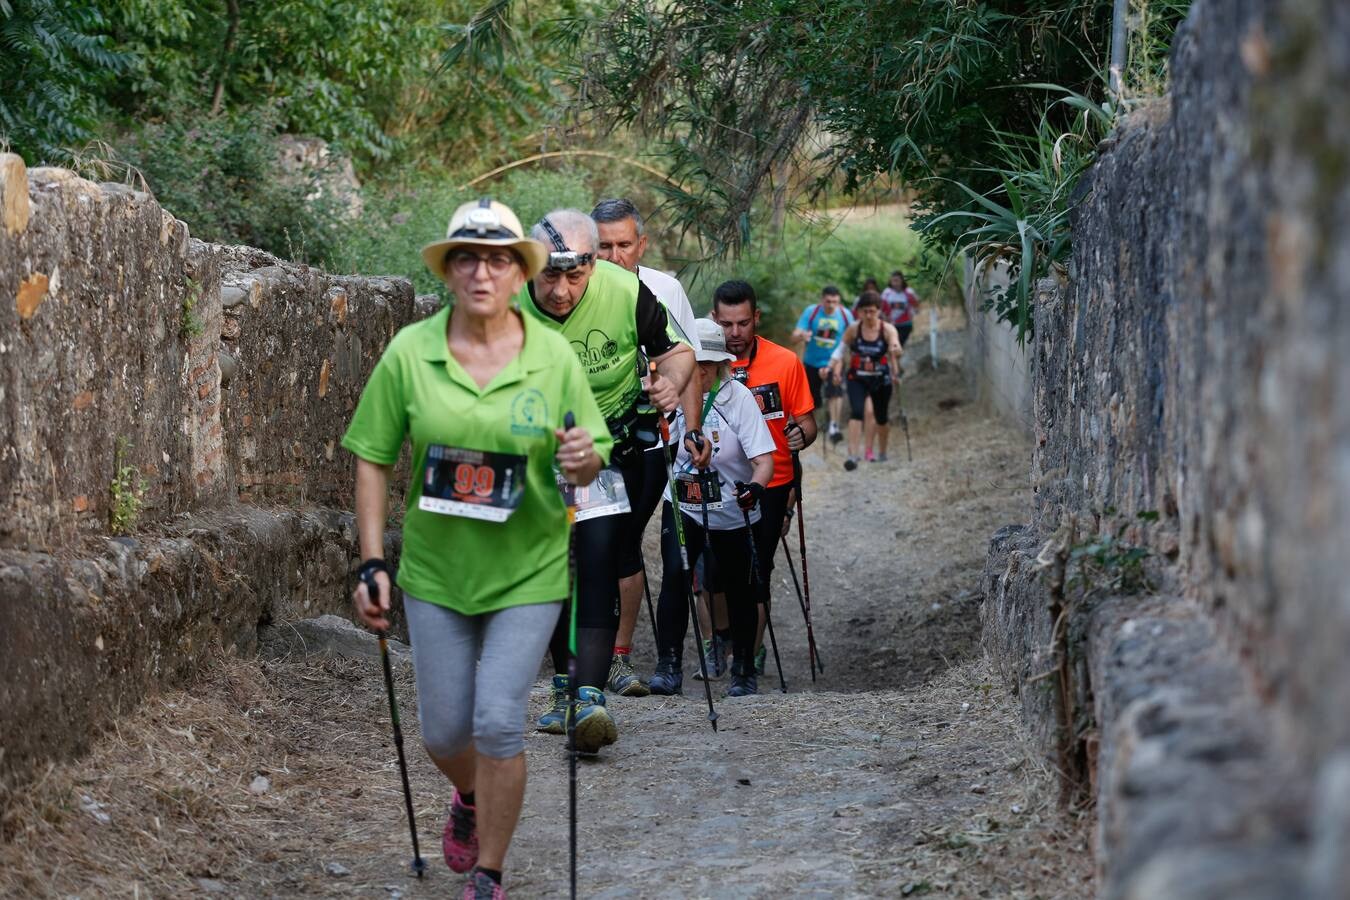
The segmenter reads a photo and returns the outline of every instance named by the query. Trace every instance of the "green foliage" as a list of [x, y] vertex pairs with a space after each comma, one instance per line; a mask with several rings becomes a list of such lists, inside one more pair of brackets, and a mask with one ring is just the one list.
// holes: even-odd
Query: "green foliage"
[[195, 236], [211, 241], [248, 244], [290, 259], [318, 264], [330, 258], [342, 222], [335, 212], [336, 200], [321, 192], [312, 178], [283, 172], [278, 157], [279, 117], [270, 110], [259, 109], [211, 117], [183, 111], [142, 129], [125, 144], [125, 158], [140, 172], [161, 204], [188, 223]]
[[[1030, 81], [1053, 81], [1086, 92], [1105, 59], [1111, 5], [1100, 0], [1044, 0], [1031, 4], [1003, 0], [974, 4], [939, 0], [798, 2], [755, 0], [729, 5], [717, 0], [675, 3], [643, 0], [626, 4], [602, 22], [592, 23], [594, 52], [586, 59], [585, 104], [605, 120], [634, 127], [661, 140], [671, 159], [672, 176], [684, 186], [669, 197], [685, 224], [716, 254], [735, 251], [748, 242], [755, 218], [794, 196], [808, 198], [832, 187], [852, 192], [885, 175], [919, 191], [919, 200], [943, 211], [961, 206], [965, 196], [949, 181], [987, 164], [997, 146], [991, 130], [1008, 134], [1035, 131], [1040, 109], [1036, 90], [1008, 87]], [[987, 176], [973, 185], [981, 194], [996, 182]]]
[[137, 60], [131, 75], [109, 94], [108, 101], [127, 114], [139, 117], [171, 115], [184, 106], [219, 111], [268, 106], [280, 111], [282, 125], [287, 131], [322, 137], [344, 150], [379, 159], [393, 146], [384, 130], [380, 112], [426, 60], [426, 44], [433, 36], [432, 21], [422, 13], [429, 4], [407, 0], [280, 0], [259, 4], [214, 0], [102, 0], [115, 41]]
[[[1152, 552], [1147, 548], [1130, 544], [1124, 540], [1125, 533], [1135, 524], [1152, 524], [1159, 520], [1159, 512], [1150, 510], [1138, 513], [1134, 520], [1126, 520], [1113, 532], [1097, 535], [1084, 542], [1074, 544], [1069, 548], [1068, 561], [1072, 572], [1066, 583], [1067, 587], [1080, 589], [1085, 596], [1100, 592], [1115, 594], [1131, 594], [1152, 588], [1144, 567]], [[1103, 513], [1108, 516], [1114, 515], [1114, 510], [1108, 509]]]
[[116, 441], [114, 460], [114, 476], [110, 485], [109, 532], [115, 535], [127, 534], [135, 527], [147, 486], [136, 466], [127, 464], [126, 455], [130, 445], [127, 439], [119, 436]]
[[[1049, 273], [1064, 274], [1070, 247], [1070, 203], [1079, 178], [1095, 158], [1095, 146], [1115, 126], [1115, 111], [1072, 91], [1050, 85], [1028, 85], [1062, 93], [1062, 97], [1050, 105], [1032, 134], [1010, 134], [994, 131], [996, 163], [979, 171], [998, 177], [996, 186], [982, 194], [965, 182], [954, 183], [967, 199], [965, 207], [929, 217], [920, 226], [929, 231], [949, 229], [953, 222], [965, 227], [951, 240], [952, 254], [970, 253], [978, 270], [1000, 262], [1008, 265], [1011, 279], [1006, 288], [992, 288], [984, 304], [1017, 330], [1019, 341], [1025, 341], [1033, 326], [1032, 296], [1035, 282]], [[1077, 111], [1067, 131], [1061, 132], [1053, 122], [1064, 117], [1052, 115], [1060, 105]]]
[[180, 320], [180, 335], [185, 339], [195, 338], [204, 332], [204, 323], [195, 312], [195, 308], [200, 298], [200, 285], [197, 281], [188, 279], [187, 288], [182, 305]]
[[712, 293], [718, 283], [729, 278], [745, 279], [755, 288], [761, 311], [761, 332], [772, 340], [787, 343], [802, 308], [819, 300], [821, 288], [828, 283], [838, 286], [849, 306], [861, 290], [863, 281], [870, 276], [884, 286], [891, 270], [900, 268], [922, 301], [937, 302], [949, 295], [952, 285], [943, 282], [942, 258], [928, 250], [904, 219], [845, 223], [832, 229], [819, 225], [789, 223], [780, 243], [750, 244], [736, 261], [724, 260], [692, 266], [685, 281], [692, 302], [701, 315], [710, 310]]
[[[184, 107], [230, 112], [265, 106], [277, 110], [287, 132], [320, 137], [353, 158], [365, 174], [391, 160], [423, 168], [450, 160], [471, 166], [508, 158], [552, 116], [564, 88], [557, 80], [557, 31], [549, 22], [525, 23], [521, 37], [494, 75], [444, 65], [465, 37], [467, 27], [449, 24], [471, 18], [474, 0], [276, 0], [262, 5], [230, 0], [96, 0], [108, 17], [113, 36], [136, 62], [131, 75], [108, 92], [107, 101], [129, 118], [165, 117]], [[564, 14], [579, 10], [575, 2], [554, 8]]]
[[1192, 0], [1131, 0], [1129, 18], [1130, 35], [1127, 44], [1127, 61], [1122, 81], [1127, 100], [1133, 97], [1159, 97], [1165, 92], [1169, 79], [1168, 64], [1173, 36], [1179, 24], [1188, 13]]
[[398, 275], [410, 278], [418, 294], [442, 293], [445, 287], [426, 268], [420, 257], [421, 246], [444, 236], [447, 223], [457, 205], [487, 194], [511, 207], [526, 228], [554, 208], [569, 206], [589, 211], [598, 196], [588, 185], [585, 177], [577, 171], [517, 170], [494, 182], [467, 191], [443, 177], [417, 176], [402, 185], [386, 185], [383, 191], [371, 195], [361, 221], [346, 228], [332, 256], [331, 267], [335, 272]]
[[126, 69], [130, 61], [126, 55], [109, 50], [106, 39], [97, 33], [104, 23], [98, 10], [57, 0], [0, 0], [0, 140], [31, 162], [64, 160], [63, 148], [88, 140], [98, 111], [97, 91]]

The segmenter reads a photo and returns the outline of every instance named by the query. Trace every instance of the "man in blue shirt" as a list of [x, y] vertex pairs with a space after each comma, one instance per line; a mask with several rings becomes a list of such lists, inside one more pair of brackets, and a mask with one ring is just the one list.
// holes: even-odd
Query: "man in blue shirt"
[[827, 285], [822, 289], [820, 302], [808, 306], [802, 313], [793, 332], [793, 342], [804, 343], [803, 363], [817, 408], [827, 407], [828, 438], [837, 444], [843, 436], [838, 424], [841, 411], [843, 393], [842, 386], [832, 380], [830, 373], [830, 358], [845, 329], [854, 322], [854, 317], [843, 304], [839, 289], [833, 285]]

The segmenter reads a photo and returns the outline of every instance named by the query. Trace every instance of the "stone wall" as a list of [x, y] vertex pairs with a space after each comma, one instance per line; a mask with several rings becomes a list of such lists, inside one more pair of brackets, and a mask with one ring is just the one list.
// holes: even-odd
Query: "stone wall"
[[1034, 505], [1027, 526], [999, 534], [986, 573], [985, 644], [1016, 691], [1047, 757], [1060, 753], [1055, 680], [1042, 677], [1055, 663], [1053, 560], [1066, 551], [1070, 524], [1079, 544], [1106, 533], [1150, 551], [1151, 591], [1116, 597], [1100, 587], [1067, 597], [1074, 734], [1099, 811], [1098, 853], [1104, 895], [1115, 897], [1342, 897], [1350, 870], [1350, 551], [1350, 259], [1350, 6], [1333, 0], [1198, 0], [1174, 44], [1171, 95], [1137, 112], [1112, 136], [1080, 191], [1070, 286], [1042, 285], [1036, 311]]
[[968, 257], [965, 264], [965, 291], [964, 300], [967, 316], [967, 347], [964, 356], [964, 367], [971, 382], [976, 401], [987, 411], [1031, 434], [1034, 428], [1032, 406], [1033, 393], [1029, 349], [1018, 342], [1016, 331], [983, 306], [990, 291], [1000, 291], [1009, 287], [1007, 264], [997, 263], [977, 269]]
[[[118, 185], [97, 185], [58, 168], [26, 170], [18, 157], [0, 153], [0, 500], [0, 685], [0, 780], [20, 779], [50, 757], [80, 752], [102, 724], [158, 684], [184, 677], [213, 652], [251, 651], [259, 623], [347, 610], [356, 546], [348, 509], [353, 492], [353, 461], [337, 445], [370, 370], [397, 328], [434, 309], [399, 279], [336, 277], [253, 250], [202, 243], [149, 196]], [[120, 496], [125, 535], [109, 528]]]

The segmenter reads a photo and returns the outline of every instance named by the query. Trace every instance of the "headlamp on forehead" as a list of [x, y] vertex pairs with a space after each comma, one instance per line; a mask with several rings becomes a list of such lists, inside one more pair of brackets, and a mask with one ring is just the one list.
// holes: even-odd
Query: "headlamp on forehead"
[[591, 263], [594, 259], [594, 255], [590, 253], [580, 253], [570, 250], [556, 251], [549, 253], [547, 268], [560, 272], [566, 272]]
[[568, 248], [561, 235], [545, 217], [540, 223], [543, 229], [547, 233], [554, 248], [548, 255], [547, 269], [559, 272], [567, 272], [592, 263], [595, 257], [593, 253], [579, 253]]

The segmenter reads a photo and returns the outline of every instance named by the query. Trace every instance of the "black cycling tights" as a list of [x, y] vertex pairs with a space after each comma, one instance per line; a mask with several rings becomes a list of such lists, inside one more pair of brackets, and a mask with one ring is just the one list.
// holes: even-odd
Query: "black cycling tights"
[[[577, 578], [577, 664], [578, 686], [591, 686], [603, 690], [607, 680], [619, 619], [618, 566], [624, 527], [630, 516], [618, 515], [586, 520], [575, 527]], [[567, 673], [568, 643], [571, 613], [569, 600], [564, 607], [550, 643], [554, 671], [559, 674]]]
[[[712, 530], [710, 541], [721, 587], [725, 593], [735, 658], [748, 662], [753, 658], [757, 619], [755, 595], [750, 581], [749, 533], [744, 527], [728, 531]], [[689, 619], [688, 582], [682, 568], [671, 503], [665, 502], [662, 511], [662, 543], [663, 573], [658, 610], [658, 653], [663, 656], [672, 655], [681, 660]], [[705, 548], [704, 529], [684, 515], [683, 522], [687, 552], [692, 567]]]

